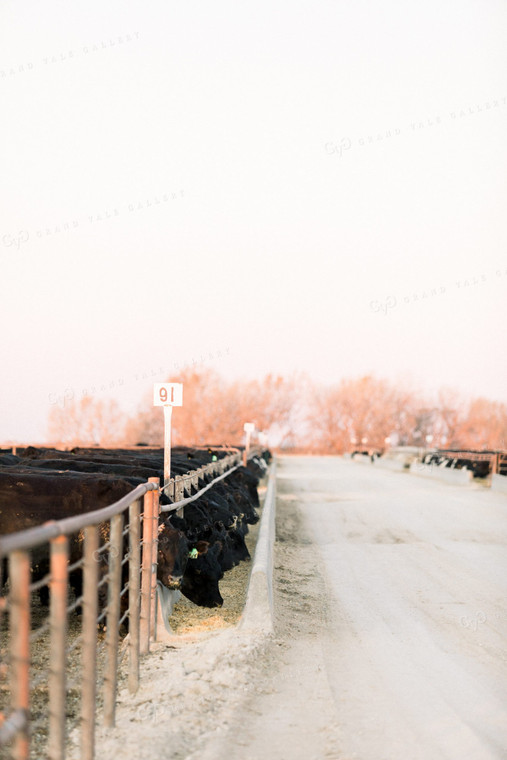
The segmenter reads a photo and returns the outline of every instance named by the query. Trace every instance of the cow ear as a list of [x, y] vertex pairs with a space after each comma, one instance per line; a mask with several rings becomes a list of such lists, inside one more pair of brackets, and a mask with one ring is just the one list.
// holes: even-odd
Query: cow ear
[[199, 554], [199, 555], [206, 554], [208, 550], [210, 545], [209, 542], [205, 541], [198, 541], [196, 545], [197, 550]]

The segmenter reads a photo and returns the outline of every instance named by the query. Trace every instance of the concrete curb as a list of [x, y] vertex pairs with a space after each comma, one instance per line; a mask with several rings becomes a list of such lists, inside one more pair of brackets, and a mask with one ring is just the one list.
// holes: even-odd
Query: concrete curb
[[507, 494], [507, 476], [493, 473], [492, 477], [491, 486], [491, 491], [498, 492]]
[[451, 469], [451, 468], [419, 463], [413, 463], [410, 467], [410, 473], [415, 475], [434, 479], [455, 485], [469, 485], [473, 479], [473, 473], [465, 468], [459, 469]]
[[272, 589], [273, 575], [273, 551], [275, 536], [276, 493], [276, 463], [272, 462], [270, 469], [266, 495], [264, 502], [255, 554], [247, 592], [247, 596], [243, 614], [238, 624], [238, 630], [254, 630], [268, 634], [273, 632], [273, 593]]

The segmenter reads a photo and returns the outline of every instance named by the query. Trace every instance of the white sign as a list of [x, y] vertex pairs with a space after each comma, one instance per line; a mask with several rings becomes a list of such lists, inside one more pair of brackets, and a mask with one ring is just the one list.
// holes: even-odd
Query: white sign
[[244, 430], [245, 432], [250, 433], [254, 431], [255, 429], [255, 424], [253, 423], [247, 422], [245, 423], [244, 424]]
[[154, 406], [182, 406], [182, 401], [183, 387], [182, 383], [158, 383], [154, 385]]

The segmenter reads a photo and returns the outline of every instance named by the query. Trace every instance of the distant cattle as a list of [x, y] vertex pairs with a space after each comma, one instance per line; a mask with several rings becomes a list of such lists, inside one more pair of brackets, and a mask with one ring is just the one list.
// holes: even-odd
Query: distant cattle
[[440, 467], [447, 467], [453, 469], [467, 469], [472, 472], [474, 478], [486, 478], [491, 472], [491, 462], [490, 458], [484, 459], [476, 459], [466, 456], [467, 452], [451, 452], [447, 451], [443, 452], [436, 451], [427, 453], [423, 458], [423, 463]]

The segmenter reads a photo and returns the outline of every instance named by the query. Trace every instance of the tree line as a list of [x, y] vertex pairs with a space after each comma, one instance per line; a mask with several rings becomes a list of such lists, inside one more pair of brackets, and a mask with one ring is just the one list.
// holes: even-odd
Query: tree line
[[[183, 383], [183, 406], [175, 410], [172, 417], [172, 441], [174, 445], [239, 445], [244, 439], [243, 425], [245, 421], [255, 422], [256, 430], [266, 432], [269, 446], [280, 450], [336, 454], [357, 450], [380, 450], [399, 445], [433, 448], [507, 449], [507, 405], [481, 397], [467, 398], [454, 389], [442, 388], [431, 397], [399, 384], [371, 375], [347, 379], [328, 385], [314, 382], [307, 374], [297, 374], [287, 377], [269, 374], [262, 379], [226, 381], [215, 370], [187, 367], [170, 381]], [[153, 407], [151, 390], [143, 400], [136, 413], [126, 418], [116, 401], [86, 396], [50, 410], [48, 424], [48, 438], [51, 443], [65, 446], [82, 445], [120, 446], [138, 444], [163, 445], [163, 415], [160, 407]]]

